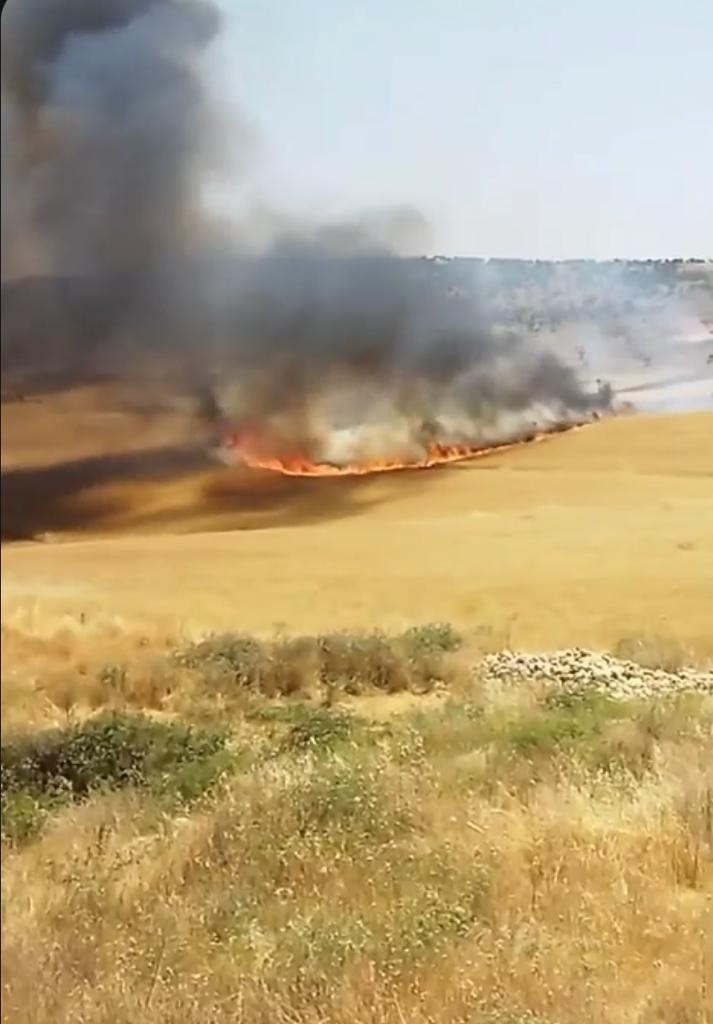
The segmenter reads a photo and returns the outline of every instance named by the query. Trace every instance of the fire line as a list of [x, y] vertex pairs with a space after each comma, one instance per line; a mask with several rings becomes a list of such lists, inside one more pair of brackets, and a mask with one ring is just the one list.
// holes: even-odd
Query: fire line
[[573, 424], [565, 426], [560, 425], [548, 431], [539, 431], [514, 441], [508, 441], [487, 446], [431, 444], [422, 458], [411, 460], [383, 459], [337, 465], [315, 461], [300, 455], [267, 456], [251, 450], [251, 445], [239, 435], [228, 435], [222, 443], [230, 452], [235, 460], [253, 469], [269, 471], [295, 477], [315, 477], [358, 476], [403, 470], [427, 469], [442, 465], [482, 458], [495, 453], [546, 440], [557, 434], [580, 428], [586, 424]]

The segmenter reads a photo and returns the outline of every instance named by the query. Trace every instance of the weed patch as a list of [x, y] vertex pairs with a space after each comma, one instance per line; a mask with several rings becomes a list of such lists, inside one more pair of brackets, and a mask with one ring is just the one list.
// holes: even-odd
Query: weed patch
[[308, 691], [313, 684], [328, 692], [339, 691], [354, 695], [375, 689], [387, 692], [397, 692], [409, 689], [424, 693], [448, 675], [446, 656], [462, 644], [461, 636], [449, 625], [437, 623], [413, 627], [400, 634], [390, 636], [379, 631], [341, 631], [314, 636], [280, 637], [264, 642], [240, 633], [225, 633], [207, 638], [175, 653], [174, 660], [181, 666], [197, 672], [209, 686], [231, 690], [238, 688], [252, 690], [268, 696], [283, 696]]
[[178, 664], [190, 669], [199, 670], [204, 673], [217, 672], [230, 676], [233, 683], [237, 686], [250, 688], [256, 686], [259, 675], [259, 668], [262, 655], [262, 648], [259, 642], [250, 636], [239, 633], [225, 633], [210, 636], [174, 653], [174, 659]]
[[388, 792], [383, 781], [378, 778], [376, 766], [365, 760], [335, 758], [313, 770], [297, 791], [293, 790], [293, 810], [298, 834], [335, 832], [350, 835], [356, 838], [375, 841], [386, 841], [399, 836], [411, 827], [412, 821], [407, 804], [399, 799], [399, 793]]
[[290, 751], [332, 751], [338, 746], [347, 742], [355, 736], [355, 720], [352, 716], [340, 710], [317, 707], [309, 710], [299, 721], [292, 725], [283, 743], [283, 749]]
[[95, 788], [118, 789], [132, 785], [189, 800], [203, 793], [227, 767], [230, 761], [225, 734], [196, 729], [173, 723], [162, 723], [140, 716], [114, 714], [96, 718], [75, 726], [17, 737], [2, 744], [1, 757], [3, 816], [3, 830], [17, 838], [31, 831], [29, 821], [36, 821], [41, 810], [64, 801], [85, 799]]
[[411, 627], [401, 634], [401, 638], [406, 651], [412, 655], [417, 655], [425, 653], [445, 653], [457, 651], [463, 645], [463, 637], [450, 623], [431, 623]]

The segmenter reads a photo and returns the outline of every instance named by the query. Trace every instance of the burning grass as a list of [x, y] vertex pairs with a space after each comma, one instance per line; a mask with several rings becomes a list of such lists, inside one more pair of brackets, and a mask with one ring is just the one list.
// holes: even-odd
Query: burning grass
[[[22, 759], [14, 759], [13, 794], [37, 798], [37, 779], [65, 778], [81, 747], [80, 769], [99, 764], [98, 785], [53, 803], [36, 829], [5, 838], [3, 845], [3, 1019], [44, 1021], [248, 1022], [418, 1024], [441, 1022], [579, 1024], [584, 1009], [593, 1024], [703, 1023], [713, 1011], [710, 938], [713, 885], [713, 702], [700, 696], [658, 702], [562, 701], [523, 688], [486, 688], [474, 677], [449, 698], [376, 721], [360, 716], [360, 703], [328, 708], [300, 699], [274, 702], [257, 695], [223, 715], [222, 765], [197, 792], [174, 787], [170, 802], [154, 781], [167, 775], [164, 755], [157, 775], [146, 759], [147, 749], [166, 752], [189, 752], [193, 772], [217, 754], [204, 732], [170, 720], [112, 719], [24, 738]], [[27, 776], [15, 770], [49, 748], [63, 755]], [[120, 767], [127, 752], [140, 769], [129, 779]]]
[[[256, 428], [236, 433], [226, 433], [222, 442], [221, 449], [227, 461], [245, 464], [250, 468], [277, 472], [287, 476], [306, 477], [358, 476], [402, 470], [422, 469], [480, 458], [524, 444], [541, 442], [559, 433], [580, 428], [589, 421], [565, 421], [540, 428], [535, 426], [514, 438], [504, 438], [498, 441], [450, 443], [432, 440], [425, 443], [420, 452], [395, 456], [365, 456], [337, 464], [309, 456], [298, 450], [293, 450], [268, 435], [264, 436]], [[598, 412], [591, 420], [600, 418]]]

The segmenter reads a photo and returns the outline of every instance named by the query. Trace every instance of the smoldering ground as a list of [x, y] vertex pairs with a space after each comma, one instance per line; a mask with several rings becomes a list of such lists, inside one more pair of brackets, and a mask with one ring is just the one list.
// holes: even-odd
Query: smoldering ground
[[249, 253], [238, 223], [227, 229], [206, 211], [205, 196], [213, 176], [231, 174], [239, 191], [253, 140], [245, 119], [226, 121], [223, 105], [207, 86], [205, 71], [212, 41], [221, 30], [221, 11], [207, 0], [10, 0], [2, 19], [2, 251], [5, 276], [42, 276], [44, 284], [68, 277], [48, 317], [38, 284], [29, 288], [30, 330], [23, 302], [3, 303], [3, 363], [45, 368], [54, 360], [66, 375], [110, 375], [144, 388], [149, 377], [156, 391], [195, 389], [197, 411], [210, 422], [271, 423], [274, 435], [322, 455], [337, 432], [348, 449], [365, 444], [417, 446], [432, 438], [490, 443], [533, 427], [584, 419], [610, 396], [584, 392], [570, 367], [512, 332], [499, 332], [476, 295], [451, 294], [424, 264], [398, 260], [389, 244], [389, 217], [295, 231], [275, 222], [271, 240], [262, 253]]

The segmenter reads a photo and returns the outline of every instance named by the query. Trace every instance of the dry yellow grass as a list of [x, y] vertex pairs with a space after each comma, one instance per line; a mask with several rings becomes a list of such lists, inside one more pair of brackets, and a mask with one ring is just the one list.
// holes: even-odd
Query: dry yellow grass
[[470, 628], [478, 624], [509, 631], [518, 646], [611, 645], [622, 636], [650, 631], [675, 634], [684, 645], [710, 655], [713, 651], [710, 617], [713, 598], [713, 419], [712, 413], [663, 417], [626, 417], [471, 464], [364, 480], [293, 481], [235, 473], [203, 472], [172, 481], [104, 483], [71, 498], [75, 514], [86, 513], [81, 542], [15, 545], [3, 548], [4, 615], [71, 616], [115, 615], [163, 629], [238, 628], [264, 633], [283, 623], [292, 630], [313, 631], [329, 626], [400, 626], [440, 618]]
[[375, 742], [359, 738], [331, 752], [260, 757], [226, 782], [206, 804], [177, 815], [140, 794], [108, 795], [60, 812], [34, 844], [4, 851], [3, 1019], [9, 1022], [158, 1022], [254, 1024], [404, 1024], [578, 1024], [584, 1017], [596, 1024], [705, 1024], [713, 1012], [713, 707], [710, 700], [602, 722], [603, 733], [592, 734], [622, 766], [596, 771], [576, 745], [559, 755], [537, 745], [528, 752], [498, 758], [499, 730], [534, 713], [529, 694], [519, 702], [510, 695], [485, 710], [487, 727], [469, 712], [469, 700], [401, 717]]
[[[175, 806], [142, 792], [109, 792], [53, 812], [39, 837], [23, 845], [3, 843], [3, 1021], [91, 1024], [354, 1024], [690, 1024], [713, 1020], [713, 705], [710, 698], [617, 712], [597, 707], [574, 725], [534, 692], [482, 690], [461, 664], [454, 699], [372, 696], [347, 702], [366, 720], [335, 749], [284, 751], [274, 717], [306, 714], [298, 705], [219, 700], [193, 689], [191, 675], [167, 674], [161, 654], [205, 630], [227, 628], [269, 633], [282, 622], [293, 632], [371, 625], [394, 629], [433, 619], [453, 620], [478, 646], [639, 645], [651, 658], [705, 658], [713, 654], [713, 415], [625, 418], [469, 465], [363, 481], [289, 482], [202, 470], [161, 482], [107, 479], [33, 504], [58, 522], [61, 543], [7, 545], [3, 550], [3, 727], [5, 734], [80, 720], [102, 707], [144, 709], [165, 719], [209, 715], [227, 722], [237, 756], [236, 770], [198, 804]], [[41, 465], [35, 423], [22, 457]], [[108, 680], [103, 669], [130, 667]]]

